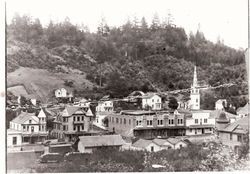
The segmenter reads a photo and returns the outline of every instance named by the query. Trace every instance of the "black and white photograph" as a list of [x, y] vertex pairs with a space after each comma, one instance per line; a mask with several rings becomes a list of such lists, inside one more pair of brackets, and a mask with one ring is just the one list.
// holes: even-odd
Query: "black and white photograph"
[[243, 0], [39, 0], [5, 0], [3, 10], [4, 31], [5, 42], [2, 59], [4, 91], [0, 90], [0, 97], [3, 102], [2, 122], [4, 133], [2, 137], [2, 143], [6, 148], [1, 150], [5, 157], [4, 173], [53, 173], [170, 172], [250, 172], [249, 137], [250, 133], [249, 74], [249, 0]]

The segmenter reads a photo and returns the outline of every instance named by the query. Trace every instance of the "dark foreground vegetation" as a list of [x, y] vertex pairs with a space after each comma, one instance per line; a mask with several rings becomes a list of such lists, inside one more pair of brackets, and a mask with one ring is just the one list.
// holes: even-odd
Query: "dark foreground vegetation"
[[[51, 173], [58, 172], [62, 173], [69, 172], [154, 172], [187, 171], [224, 171], [245, 170], [250, 169], [246, 162], [246, 154], [242, 156], [237, 155], [223, 147], [220, 144], [212, 143], [205, 148], [199, 145], [191, 145], [186, 148], [184, 148], [177, 150], [166, 150], [158, 152], [149, 153], [149, 152], [125, 150], [123, 151], [101, 149], [90, 155], [77, 155], [65, 160], [62, 162], [54, 164], [47, 164], [49, 163], [41, 164], [37, 163], [30, 167], [22, 170], [33, 172], [42, 172]], [[156, 169], [155, 165], [161, 166]]]

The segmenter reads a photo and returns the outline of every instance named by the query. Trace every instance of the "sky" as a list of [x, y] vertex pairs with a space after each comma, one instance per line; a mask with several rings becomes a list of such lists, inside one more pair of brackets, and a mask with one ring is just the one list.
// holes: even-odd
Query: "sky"
[[129, 17], [132, 20], [135, 16], [140, 19], [143, 15], [149, 24], [151, 23], [153, 15], [157, 13], [160, 19], [163, 20], [170, 12], [174, 19], [174, 24], [185, 29], [186, 33], [194, 32], [195, 33], [198, 29], [203, 32], [206, 38], [211, 41], [215, 42], [219, 39], [224, 41], [224, 44], [237, 49], [240, 48], [244, 49], [248, 47], [248, 0], [49, 0], [6, 0], [7, 6], [7, 22], [10, 23], [15, 13], [19, 13], [20, 15], [27, 14], [35, 18], [39, 18], [42, 24], [46, 26], [50, 20], [57, 22], [61, 22], [67, 17], [69, 17], [71, 22], [78, 25], [85, 24], [94, 33], [102, 17], [105, 18], [109, 26], [119, 26], [125, 23]]

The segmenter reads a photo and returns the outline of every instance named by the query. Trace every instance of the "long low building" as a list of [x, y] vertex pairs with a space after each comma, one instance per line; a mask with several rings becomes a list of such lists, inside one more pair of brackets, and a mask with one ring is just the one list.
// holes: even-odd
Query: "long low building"
[[161, 136], [159, 137], [181, 136], [185, 134], [185, 118], [184, 114], [178, 113], [177, 109], [174, 113], [165, 112], [145, 111], [140, 110], [138, 111], [122, 111], [119, 113], [109, 114], [109, 131], [117, 133], [127, 137], [136, 137], [148, 139], [152, 139]]
[[115, 148], [120, 149], [123, 144], [124, 146], [125, 142], [122, 138], [121, 135], [102, 135], [100, 136], [80, 136], [79, 139], [80, 139], [78, 143], [78, 151], [84, 153], [92, 153], [92, 152], [101, 148]]

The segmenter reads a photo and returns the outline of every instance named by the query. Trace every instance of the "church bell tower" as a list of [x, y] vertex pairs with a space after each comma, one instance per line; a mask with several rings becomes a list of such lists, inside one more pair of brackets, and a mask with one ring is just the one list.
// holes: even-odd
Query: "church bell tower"
[[201, 109], [200, 108], [200, 95], [198, 85], [197, 77], [196, 66], [194, 67], [194, 71], [193, 84], [191, 86], [190, 101], [190, 109], [197, 110]]

